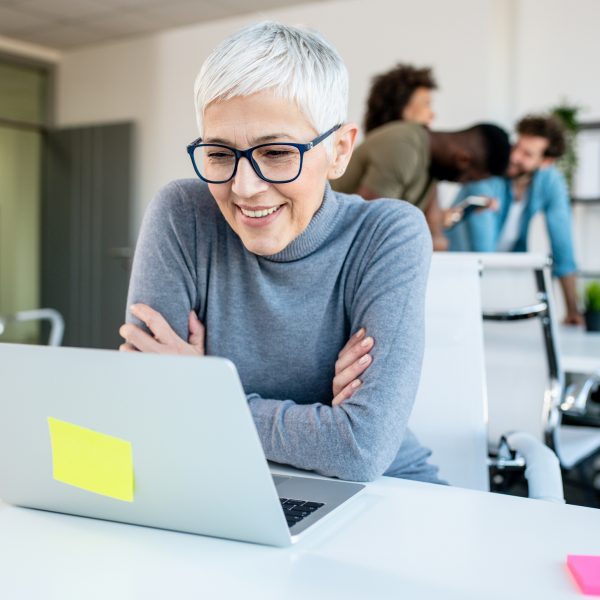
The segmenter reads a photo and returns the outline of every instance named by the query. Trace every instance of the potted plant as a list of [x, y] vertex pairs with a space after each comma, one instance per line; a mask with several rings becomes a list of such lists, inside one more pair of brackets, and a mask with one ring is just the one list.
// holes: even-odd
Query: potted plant
[[566, 149], [564, 155], [557, 161], [557, 167], [561, 170], [567, 181], [569, 192], [573, 194], [573, 182], [578, 161], [576, 141], [576, 136], [580, 129], [579, 116], [582, 107], [571, 103], [564, 98], [561, 103], [551, 109], [551, 113], [560, 120], [565, 129], [565, 137]]
[[589, 331], [600, 331], [600, 281], [593, 281], [586, 286], [585, 293], [585, 304], [586, 310], [585, 314], [586, 328]]

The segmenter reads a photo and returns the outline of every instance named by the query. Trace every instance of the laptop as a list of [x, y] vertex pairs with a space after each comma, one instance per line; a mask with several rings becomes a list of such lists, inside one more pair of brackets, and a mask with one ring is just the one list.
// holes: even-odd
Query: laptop
[[159, 528], [284, 547], [297, 541], [364, 488], [362, 484], [291, 475], [271, 475], [235, 366], [227, 359], [212, 357], [185, 357], [98, 350], [10, 344], [0, 344], [0, 499], [13, 505]]

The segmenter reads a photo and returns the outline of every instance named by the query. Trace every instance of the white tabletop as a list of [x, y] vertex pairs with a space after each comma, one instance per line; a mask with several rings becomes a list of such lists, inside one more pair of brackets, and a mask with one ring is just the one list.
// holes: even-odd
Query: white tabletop
[[579, 373], [600, 374], [600, 332], [587, 332], [584, 327], [565, 326], [561, 326], [558, 333], [558, 345], [561, 353], [562, 367], [565, 371]]
[[600, 554], [600, 512], [594, 509], [552, 504], [526, 499], [381, 477], [342, 511], [294, 547], [281, 549], [17, 508], [0, 503], [0, 598], [21, 599], [188, 599], [295, 599], [318, 598], [351, 600], [355, 598], [460, 599], [510, 598], [553, 599], [582, 598], [565, 566], [567, 554]]

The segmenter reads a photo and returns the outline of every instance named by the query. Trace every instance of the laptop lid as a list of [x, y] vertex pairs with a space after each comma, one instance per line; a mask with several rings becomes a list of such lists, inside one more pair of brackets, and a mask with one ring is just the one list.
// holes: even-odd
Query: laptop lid
[[219, 358], [166, 356], [99, 350], [0, 344], [0, 499], [21, 506], [279, 546], [289, 545], [292, 540], [236, 369], [230, 361]]

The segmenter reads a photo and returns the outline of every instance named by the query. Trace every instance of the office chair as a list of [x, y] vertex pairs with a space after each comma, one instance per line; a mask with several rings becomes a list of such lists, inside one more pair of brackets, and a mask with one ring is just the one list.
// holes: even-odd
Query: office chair
[[61, 314], [57, 311], [53, 309], [33, 309], [35, 310], [22, 311], [9, 315], [0, 315], [0, 339], [5, 330], [7, 325], [13, 323], [19, 323], [31, 321], [48, 321], [50, 324], [50, 331], [48, 341], [48, 345], [53, 346], [60, 346], [62, 342], [64, 333], [64, 320]]
[[567, 389], [556, 341], [557, 328], [548, 257], [524, 253], [494, 254], [478, 254], [482, 265], [482, 294], [489, 410], [489, 442], [492, 449], [497, 448], [505, 431], [515, 430], [526, 432], [555, 451], [563, 470], [568, 471], [574, 469], [600, 449], [600, 427], [574, 427], [563, 423], [563, 412], [581, 404], [583, 398], [595, 385], [594, 379], [586, 378]]
[[440, 477], [453, 485], [486, 491], [490, 490], [489, 465], [502, 469], [515, 468], [526, 469], [530, 496], [558, 502], [564, 501], [557, 457], [538, 440], [523, 434], [509, 434], [504, 438], [501, 456], [490, 459], [488, 455], [488, 387], [486, 383], [480, 279], [481, 263], [478, 257], [461, 253], [452, 254], [435, 253], [432, 260], [425, 305], [426, 326], [425, 351], [420, 384], [409, 425], [424, 445], [432, 449], [431, 462], [440, 468]]

